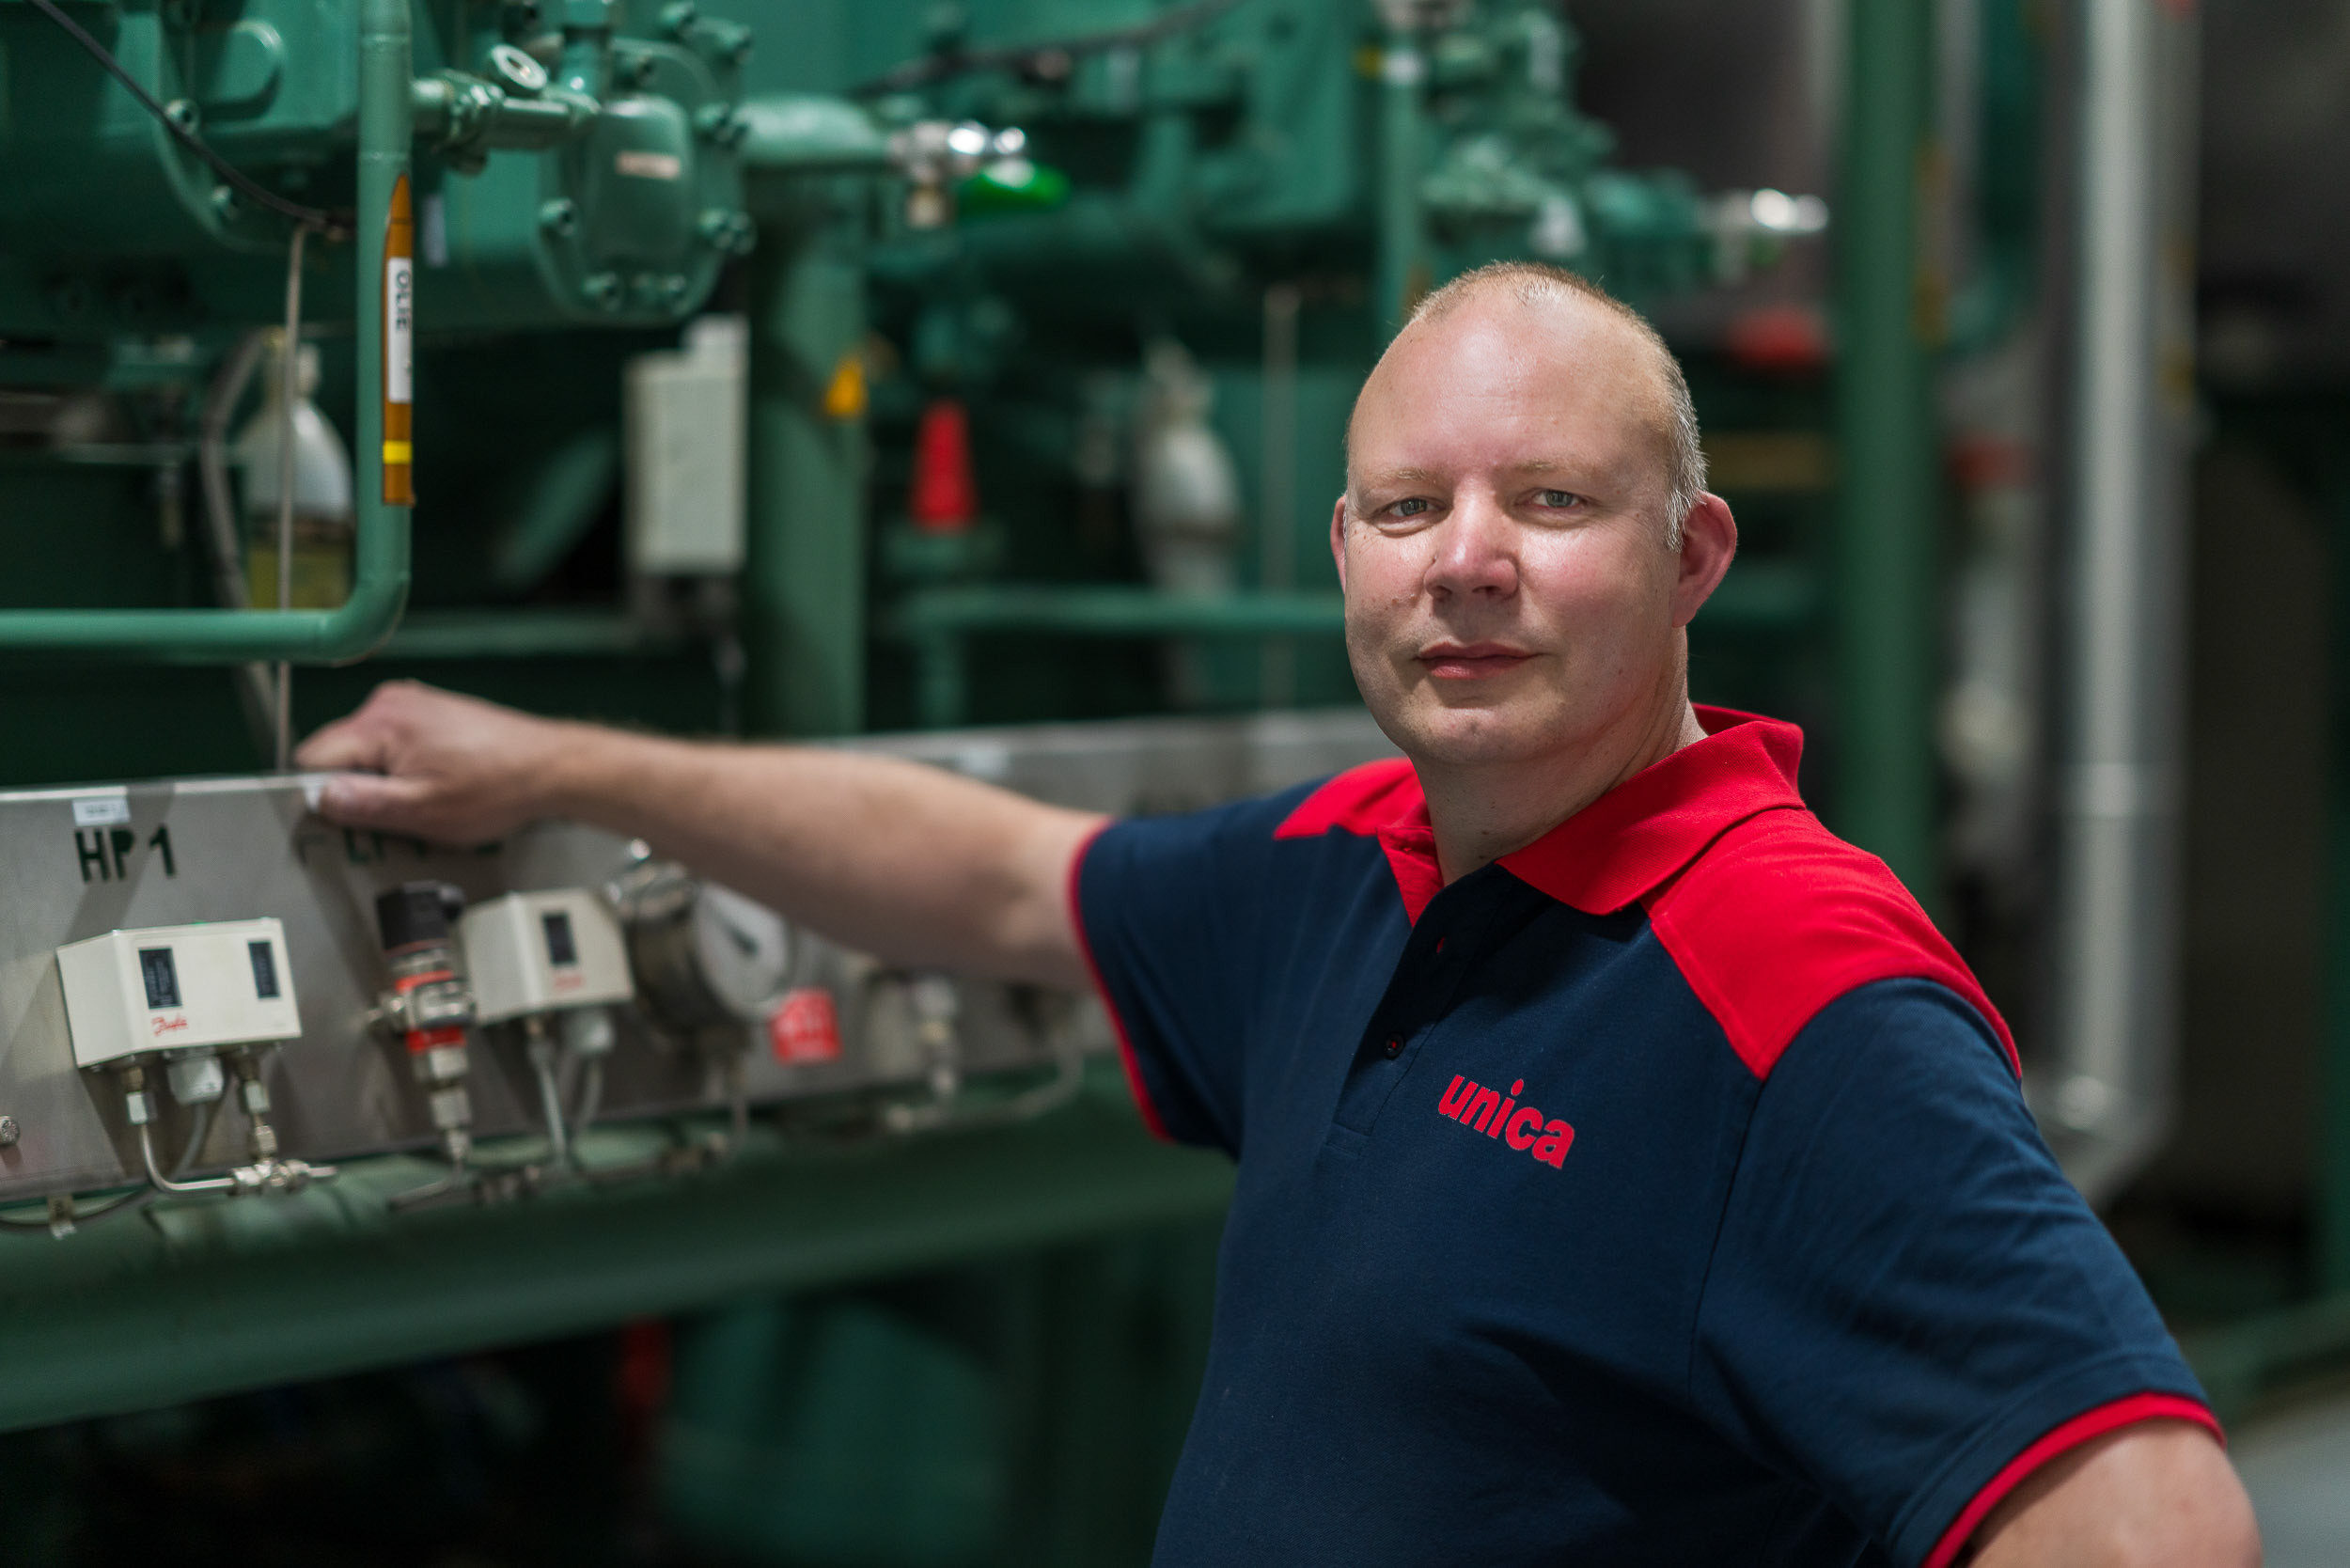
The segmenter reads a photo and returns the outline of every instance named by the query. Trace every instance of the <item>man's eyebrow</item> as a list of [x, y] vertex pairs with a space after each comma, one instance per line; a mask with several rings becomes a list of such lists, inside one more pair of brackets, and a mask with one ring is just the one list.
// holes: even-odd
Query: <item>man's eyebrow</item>
[[1365, 476], [1360, 482], [1367, 486], [1384, 486], [1397, 484], [1419, 484], [1439, 482], [1440, 477], [1434, 471], [1417, 467], [1400, 467], [1381, 471]]
[[1508, 466], [1507, 472], [1523, 475], [1572, 473], [1588, 470], [1588, 465], [1565, 457], [1528, 459]]

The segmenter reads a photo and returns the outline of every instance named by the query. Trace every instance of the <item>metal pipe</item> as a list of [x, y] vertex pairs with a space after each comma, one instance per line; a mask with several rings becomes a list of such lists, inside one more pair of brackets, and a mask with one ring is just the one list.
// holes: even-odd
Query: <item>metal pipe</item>
[[2054, 1060], [2036, 1084], [2035, 1106], [2069, 1175], [2093, 1201], [2110, 1195], [2156, 1148], [2169, 1130], [2177, 1034], [2188, 468], [2189, 460], [2194, 24], [2149, 0], [2089, 0], [2084, 6], [2079, 133], [2080, 225], [2075, 284], [2074, 497], [2063, 627], [2061, 728], [2057, 747]]
[[[313, 1188], [264, 1204], [213, 1202], [154, 1206], [152, 1223], [93, 1228], [61, 1245], [39, 1236], [0, 1237], [0, 1347], [11, 1374], [0, 1382], [0, 1430], [9, 1430], [530, 1340], [752, 1295], [901, 1274], [1009, 1249], [1054, 1246], [1146, 1224], [1215, 1215], [1230, 1192], [1231, 1163], [1214, 1154], [1159, 1144], [1141, 1132], [1107, 1062], [1074, 1105], [1029, 1126], [895, 1143], [887, 1158], [844, 1163], [830, 1150], [795, 1155], [771, 1129], [753, 1125], [742, 1155], [689, 1183], [569, 1184], [530, 1203], [453, 1204], [426, 1215], [388, 1217], [390, 1201], [436, 1168], [414, 1155], [354, 1161], [333, 1189]], [[676, 1139], [664, 1128], [629, 1126], [592, 1135], [593, 1165], [654, 1159]]]
[[358, 221], [352, 243], [356, 271], [358, 399], [355, 577], [349, 600], [332, 611], [28, 609], [0, 612], [0, 650], [52, 650], [108, 658], [205, 664], [285, 659], [307, 663], [350, 662], [372, 651], [399, 622], [410, 582], [410, 507], [384, 499], [384, 244], [396, 185], [408, 172], [411, 137], [412, 35], [408, 0], [361, 0], [359, 94]]
[[1423, 205], [1420, 195], [1422, 140], [1425, 136], [1423, 96], [1428, 69], [1412, 7], [1402, 0], [1387, 4], [1387, 31], [1380, 67], [1381, 173], [1379, 190], [1375, 329], [1382, 343], [1399, 330], [1430, 284]]
[[[1267, 593], [1285, 593], [1294, 588], [1299, 327], [1301, 291], [1295, 284], [1284, 282], [1269, 286], [1263, 296], [1263, 333], [1260, 424], [1259, 588]], [[1268, 639], [1261, 651], [1261, 705], [1275, 708], [1289, 706], [1295, 698], [1296, 647], [1286, 639]]]
[[1834, 823], [1841, 834], [1881, 856], [1930, 910], [1936, 901], [1932, 721], [1935, 637], [1934, 436], [1927, 348], [1919, 316], [1920, 171], [1929, 149], [1933, 29], [1929, 0], [1854, 0], [1848, 8], [1847, 89], [1837, 227], [1838, 295], [1841, 322], [1836, 416], [1840, 472], [1834, 608], [1838, 692]]

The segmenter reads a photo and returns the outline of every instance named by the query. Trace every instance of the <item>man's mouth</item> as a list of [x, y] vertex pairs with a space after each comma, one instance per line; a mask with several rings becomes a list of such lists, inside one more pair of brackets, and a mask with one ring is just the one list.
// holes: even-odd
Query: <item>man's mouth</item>
[[1418, 656], [1418, 661], [1433, 678], [1444, 681], [1465, 681], [1495, 677], [1512, 671], [1534, 656], [1531, 652], [1504, 644], [1492, 642], [1460, 643], [1443, 642], [1423, 650]]

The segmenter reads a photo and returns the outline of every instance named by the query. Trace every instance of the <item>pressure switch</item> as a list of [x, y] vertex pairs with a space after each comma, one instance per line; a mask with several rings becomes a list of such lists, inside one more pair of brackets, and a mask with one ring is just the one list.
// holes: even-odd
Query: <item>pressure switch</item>
[[588, 889], [570, 888], [509, 894], [468, 907], [460, 926], [466, 968], [473, 988], [478, 1021], [489, 1025], [515, 1018], [627, 1002], [634, 995], [625, 943], [617, 919], [603, 901]]
[[273, 918], [116, 931], [60, 948], [57, 956], [76, 1064], [86, 1069], [149, 1053], [176, 1054], [297, 1039], [302, 1030], [282, 924]]

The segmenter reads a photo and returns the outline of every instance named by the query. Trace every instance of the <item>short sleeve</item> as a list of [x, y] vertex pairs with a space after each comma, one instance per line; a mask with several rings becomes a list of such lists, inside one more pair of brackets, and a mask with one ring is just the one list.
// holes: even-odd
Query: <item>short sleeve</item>
[[2177, 1417], [2212, 1426], [2203, 1396], [2133, 1271], [2040, 1139], [2002, 1050], [1980, 1014], [1941, 985], [1906, 979], [1866, 985], [1831, 1004], [1798, 1034], [1761, 1088], [1704, 1284], [1691, 1372], [1693, 1398], [1743, 1447], [1780, 1471], [1807, 1479], [1905, 1568], [1953, 1561], [1989, 1508], [2034, 1468], [2077, 1443], [2135, 1420]]
[[1263, 910], [1262, 887], [1276, 828], [1308, 791], [1304, 788], [1200, 812], [1114, 822], [1083, 848], [1071, 875], [1073, 912], [1097, 985], [1118, 1032], [1129, 1079], [1146, 1121], [1162, 1137], [1239, 1152], [1242, 1118], [1242, 1043], [1248, 1034], [1264, 947], [1254, 928]]

